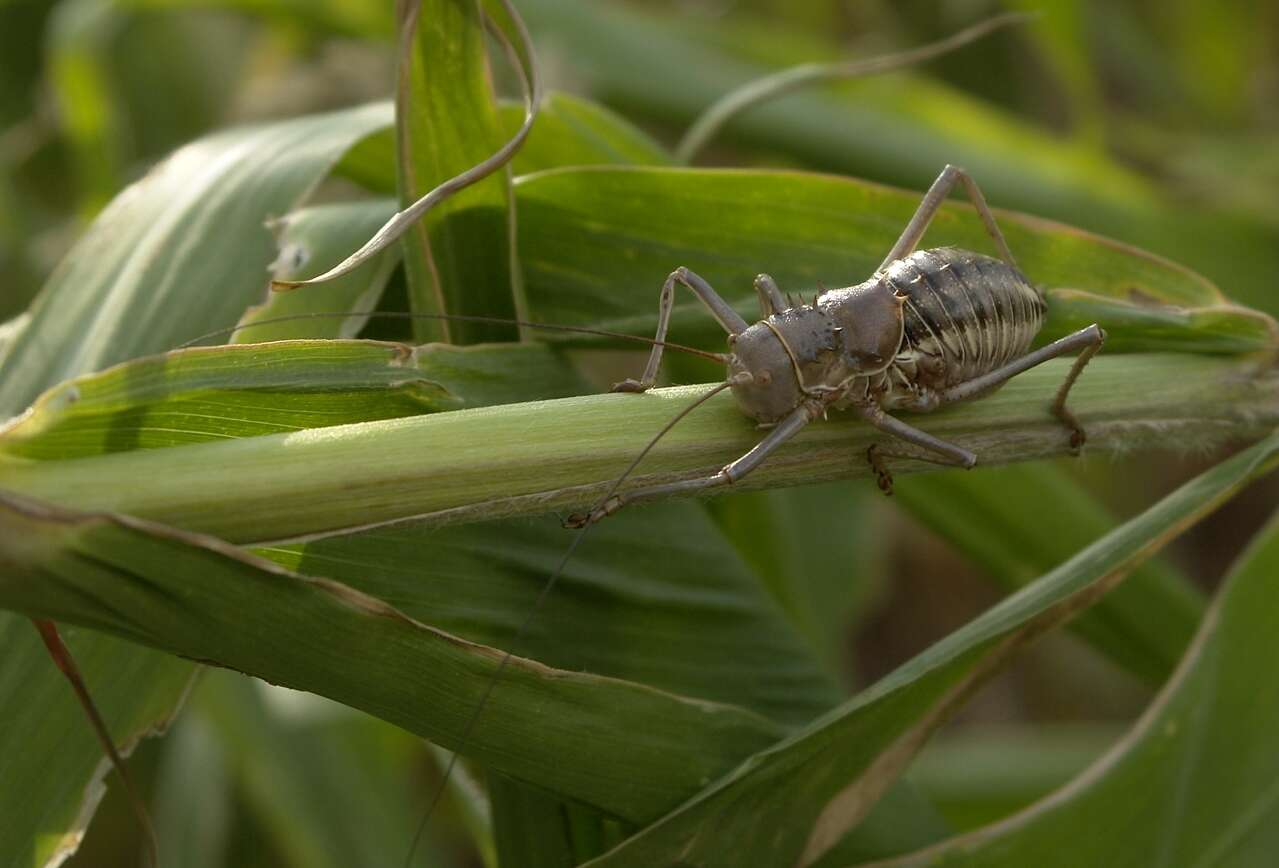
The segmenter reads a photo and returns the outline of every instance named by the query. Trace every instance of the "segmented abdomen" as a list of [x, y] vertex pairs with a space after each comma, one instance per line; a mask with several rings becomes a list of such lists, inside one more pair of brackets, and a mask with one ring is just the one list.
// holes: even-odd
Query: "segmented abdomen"
[[894, 392], [918, 386], [936, 389], [949, 387], [995, 369], [1024, 354], [1043, 324], [1046, 307], [1041, 295], [1018, 270], [999, 260], [954, 247], [918, 251], [889, 265], [880, 278], [904, 296], [904, 338], [890, 374]]

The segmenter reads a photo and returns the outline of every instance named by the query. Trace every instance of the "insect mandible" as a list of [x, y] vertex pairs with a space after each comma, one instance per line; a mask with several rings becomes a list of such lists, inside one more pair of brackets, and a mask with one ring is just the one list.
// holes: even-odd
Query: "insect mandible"
[[[882, 490], [891, 494], [892, 479], [884, 458], [908, 457], [971, 469], [978, 455], [899, 420], [890, 411], [928, 412], [953, 402], [988, 395], [1013, 377], [1045, 361], [1076, 352], [1080, 353], [1052, 402], [1051, 411], [1069, 431], [1071, 450], [1078, 451], [1087, 437], [1065, 402], [1073, 383], [1104, 342], [1105, 333], [1096, 323], [1030, 352], [1029, 348], [1045, 321], [1044, 294], [1023, 276], [976, 182], [963, 170], [949, 164], [940, 174], [876, 272], [861, 284], [822, 291], [810, 304], [789, 305], [774, 280], [762, 273], [754, 281], [763, 319], [750, 326], [707, 282], [684, 266], [672, 272], [661, 289], [656, 341], [641, 377], [615, 384], [614, 392], [643, 392], [655, 385], [677, 285], [685, 286], [699, 298], [728, 334], [727, 382], [743, 412], [770, 430], [752, 449], [710, 476], [613, 493], [591, 511], [571, 516], [565, 525], [578, 528], [596, 522], [635, 501], [729, 485], [747, 475], [809, 423], [833, 410], [850, 410], [884, 433], [925, 450], [926, 455], [902, 455], [872, 445], [866, 454]], [[999, 259], [955, 248], [916, 249], [934, 215], [957, 182], [962, 184], [999, 252]]]

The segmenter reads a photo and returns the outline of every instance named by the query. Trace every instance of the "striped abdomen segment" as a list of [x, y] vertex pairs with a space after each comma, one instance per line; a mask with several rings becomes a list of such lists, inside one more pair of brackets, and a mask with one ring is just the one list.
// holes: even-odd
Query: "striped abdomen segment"
[[904, 296], [904, 333], [896, 367], [910, 371], [917, 385], [936, 389], [955, 385], [999, 367], [1024, 354], [1043, 324], [1046, 308], [1043, 298], [1019, 271], [1000, 260], [956, 248], [920, 250], [887, 266], [880, 278]]

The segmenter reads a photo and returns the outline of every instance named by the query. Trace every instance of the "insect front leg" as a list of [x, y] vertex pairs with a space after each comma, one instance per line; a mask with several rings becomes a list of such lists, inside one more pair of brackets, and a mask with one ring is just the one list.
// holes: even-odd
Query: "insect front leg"
[[666, 279], [660, 292], [658, 325], [652, 350], [647, 364], [639, 381], [629, 378], [612, 386], [612, 392], [645, 392], [654, 385], [660, 363], [673, 306], [674, 288], [677, 283], [686, 286], [704, 303], [714, 317], [729, 335], [738, 335], [749, 326], [706, 281], [694, 272], [682, 266], [673, 271]]
[[956, 182], [961, 182], [1003, 260], [1015, 269], [1016, 263], [978, 185], [965, 170], [948, 164], [929, 189], [899, 238], [880, 266], [881, 269], [896, 260], [906, 257], [916, 249], [937, 211], [950, 193]]

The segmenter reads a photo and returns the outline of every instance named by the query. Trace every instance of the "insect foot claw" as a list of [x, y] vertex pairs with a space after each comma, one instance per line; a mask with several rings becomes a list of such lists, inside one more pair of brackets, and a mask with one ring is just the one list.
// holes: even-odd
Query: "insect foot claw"
[[867, 449], [867, 459], [876, 475], [878, 488], [887, 496], [893, 496], [893, 478], [891, 473], [887, 468], [879, 451], [877, 445], [873, 444]]
[[1068, 408], [1062, 406], [1054, 408], [1054, 412], [1057, 417], [1070, 433], [1069, 444], [1069, 450], [1072, 455], [1078, 456], [1087, 440], [1086, 432], [1078, 420]]
[[649, 387], [632, 378], [629, 378], [620, 382], [613, 384], [610, 391], [617, 393], [642, 393], [647, 391]]
[[1073, 454], [1078, 455], [1087, 440], [1086, 432], [1081, 427], [1074, 427], [1071, 432], [1070, 443], [1070, 449]]
[[565, 529], [580, 529], [589, 525], [594, 524], [611, 515], [623, 506], [624, 502], [621, 497], [615, 495], [589, 512], [572, 514], [561, 523]]

